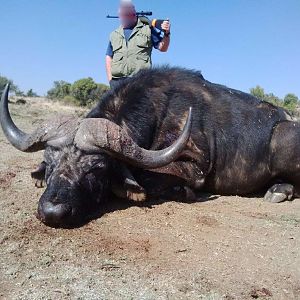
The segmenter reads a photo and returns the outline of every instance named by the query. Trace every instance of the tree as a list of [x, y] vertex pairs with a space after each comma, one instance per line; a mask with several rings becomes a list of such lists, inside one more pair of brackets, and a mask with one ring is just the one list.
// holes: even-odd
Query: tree
[[290, 93], [285, 96], [283, 100], [273, 94], [274, 93], [265, 94], [264, 89], [258, 85], [254, 88], [250, 88], [250, 93], [254, 96], [260, 99], [271, 103], [277, 106], [280, 106], [284, 108], [292, 113], [295, 113], [299, 100], [299, 98], [294, 94]]
[[274, 105], [279, 106], [283, 106], [283, 103], [281, 99], [273, 94], [274, 93], [269, 93], [271, 94], [265, 94], [264, 96], [264, 100], [273, 104]]
[[258, 85], [254, 88], [251, 88], [250, 91], [251, 94], [256, 97], [262, 100], [266, 99], [265, 98], [265, 93], [263, 88]]
[[71, 84], [65, 81], [61, 80], [59, 81], [54, 81], [54, 87], [47, 92], [47, 96], [51, 99], [62, 99], [70, 95], [71, 89]]
[[71, 88], [71, 95], [79, 101], [81, 105], [86, 105], [89, 101], [93, 101], [92, 97], [93, 99], [92, 93], [97, 87], [97, 85], [91, 77], [87, 78], [81, 79], [75, 82], [74, 83]]
[[51, 99], [56, 99], [60, 100], [65, 103], [72, 104], [76, 104], [85, 106], [86, 105], [93, 105], [94, 102], [99, 101], [103, 94], [109, 90], [108, 86], [104, 84], [96, 84], [92, 78], [89, 77], [78, 80], [72, 84], [62, 80], [58, 81], [54, 81], [53, 88], [47, 92], [47, 96]]
[[28, 90], [28, 91], [26, 95], [28, 97], [38, 97], [37, 93], [33, 92], [33, 90], [32, 89]]
[[283, 101], [278, 97], [272, 93], [267, 94], [266, 95], [264, 90], [261, 86], [257, 85], [255, 88], [251, 88], [250, 91], [251, 94], [261, 100], [266, 101], [273, 104], [274, 105], [279, 106], [283, 106]]
[[291, 93], [287, 94], [284, 98], [284, 99], [283, 103], [285, 108], [291, 111], [294, 111], [296, 108], [299, 100], [297, 96], [294, 94]]
[[1, 95], [6, 85], [6, 84], [10, 83], [10, 91], [15, 92], [19, 89], [18, 88], [13, 82], [13, 81], [3, 76], [0, 76], [0, 95]]
[[110, 89], [109, 86], [108, 86], [104, 84], [95, 84], [97, 85], [96, 89], [92, 90], [91, 93], [91, 100], [94, 102], [99, 101], [103, 95], [105, 93]]
[[22, 91], [17, 87], [15, 93], [16, 97], [17, 96], [23, 97], [26, 96], [24, 92]]

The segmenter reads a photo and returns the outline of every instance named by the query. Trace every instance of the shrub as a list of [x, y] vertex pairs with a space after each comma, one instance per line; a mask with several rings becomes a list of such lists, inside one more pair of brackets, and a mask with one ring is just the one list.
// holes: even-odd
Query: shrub
[[296, 111], [299, 100], [297, 96], [291, 93], [287, 94], [283, 100], [276, 96], [272, 93], [268, 94], [265, 94], [264, 89], [258, 85], [254, 88], [250, 88], [250, 93], [254, 96], [260, 99], [271, 103], [277, 106], [283, 107], [283, 108], [287, 110], [292, 114], [294, 115]]
[[92, 91], [96, 89], [97, 87], [97, 85], [92, 78], [88, 77], [90, 78], [86, 78], [78, 80], [71, 86], [71, 95], [77, 99], [79, 101], [80, 105], [85, 106], [88, 102], [93, 100], [92, 97]]
[[97, 102], [100, 100], [104, 93], [105, 93], [110, 89], [107, 85], [103, 84], [97, 84], [97, 85], [96, 89], [92, 90], [91, 93], [90, 97], [92, 101]]
[[286, 95], [283, 101], [284, 108], [285, 108], [291, 112], [293, 112], [295, 111], [299, 100], [297, 96], [293, 94], [292, 95], [291, 93]]
[[98, 102], [101, 98], [103, 94], [109, 90], [108, 86], [104, 84], [99, 84], [95, 83], [93, 79], [89, 77], [90, 78], [84, 78], [76, 81], [72, 84], [64, 81], [54, 81], [54, 87], [47, 92], [47, 96], [51, 99], [55, 99], [60, 100], [67, 104], [79, 105], [84, 106], [93, 106], [95, 102]]
[[65, 97], [70, 95], [71, 89], [71, 84], [67, 82], [61, 80], [59, 81], [54, 81], [54, 87], [47, 92], [47, 96], [51, 99], [62, 99]]
[[70, 95], [66, 95], [68, 96], [65, 96], [62, 100], [63, 103], [67, 105], [72, 105], [79, 106], [79, 103], [77, 99]]
[[281, 99], [273, 94], [274, 93], [272, 93], [264, 95], [264, 100], [271, 103], [276, 106], [281, 106], [282, 108], [283, 104], [283, 103]]
[[265, 93], [263, 88], [258, 85], [254, 88], [251, 88], [250, 91], [251, 94], [256, 97], [262, 100], [264, 100], [265, 96]]
[[26, 96], [24, 92], [22, 91], [17, 87], [15, 93], [15, 95], [21, 97], [25, 97]]
[[15, 92], [19, 89], [18, 88], [13, 82], [13, 81], [3, 76], [0, 76], [0, 94], [1, 96], [6, 84], [9, 83], [10, 83], [10, 91]]
[[37, 93], [36, 93], [31, 89], [29, 90], [28, 91], [26, 95], [28, 97], [38, 97]]

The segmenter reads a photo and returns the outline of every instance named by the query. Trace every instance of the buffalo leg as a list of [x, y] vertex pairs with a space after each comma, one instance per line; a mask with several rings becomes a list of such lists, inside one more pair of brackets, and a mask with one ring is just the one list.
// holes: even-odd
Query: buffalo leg
[[275, 184], [268, 190], [264, 197], [264, 200], [268, 202], [275, 203], [279, 203], [287, 200], [291, 201], [294, 195], [294, 186], [290, 184]]
[[[291, 197], [300, 197], [300, 147], [299, 149], [300, 143], [300, 123], [298, 122], [285, 121], [278, 124], [274, 129], [271, 144], [272, 155], [271, 166], [272, 171], [275, 176], [289, 183], [291, 185], [282, 185], [284, 191], [286, 186], [287, 186], [289, 191], [288, 196]], [[291, 184], [294, 188], [292, 190]], [[287, 193], [285, 190], [284, 194]], [[289, 195], [292, 193], [292, 196]]]
[[31, 176], [35, 181], [35, 186], [39, 188], [43, 188], [45, 181], [45, 179], [46, 163], [44, 162], [43, 161], [35, 171], [31, 172]]
[[206, 171], [201, 169], [199, 165], [200, 164], [195, 163], [178, 161], [179, 162], [174, 162], [164, 167], [157, 169], [151, 171], [154, 173], [167, 174], [178, 178], [182, 181], [184, 186], [187, 186], [195, 190], [200, 190], [203, 186], [205, 182]]
[[112, 185], [113, 189], [112, 189], [114, 194], [118, 197], [127, 199], [138, 202], [146, 200], [146, 196], [144, 188], [140, 185], [139, 184], [134, 177], [131, 172], [125, 165], [119, 163], [118, 168], [118, 180], [115, 180]]
[[160, 197], [177, 200], [193, 201], [197, 199], [195, 192], [201, 190], [205, 181], [205, 177], [204, 173], [196, 163], [178, 161], [161, 168], [152, 170], [145, 170], [142, 172], [138, 172], [134, 175], [139, 181], [146, 191], [147, 198]]

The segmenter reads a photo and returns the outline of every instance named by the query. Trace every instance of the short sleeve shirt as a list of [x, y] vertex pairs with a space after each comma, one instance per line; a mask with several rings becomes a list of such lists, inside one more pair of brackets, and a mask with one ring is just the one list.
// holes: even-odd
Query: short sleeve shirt
[[[152, 44], [155, 49], [158, 49], [159, 45], [163, 38], [162, 35], [161, 31], [159, 31], [155, 28], [151, 28], [151, 34]], [[124, 35], [127, 42], [133, 30], [133, 28], [127, 28], [129, 29], [124, 29]], [[112, 42], [109, 42], [108, 47], [106, 53], [107, 56], [113, 57], [113, 49], [111, 43]]]

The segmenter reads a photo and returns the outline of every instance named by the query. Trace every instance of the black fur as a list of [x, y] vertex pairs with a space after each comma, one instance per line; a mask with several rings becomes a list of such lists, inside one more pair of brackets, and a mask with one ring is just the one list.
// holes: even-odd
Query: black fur
[[179, 126], [190, 106], [194, 107], [192, 139], [199, 151], [199, 157], [193, 153], [187, 154], [182, 160], [189, 161], [189, 169], [195, 168], [202, 171], [205, 178], [205, 184], [202, 188], [208, 191], [223, 194], [246, 194], [255, 192], [267, 186], [273, 176], [270, 161], [272, 152], [270, 146], [273, 129], [281, 122], [287, 120], [288, 116], [285, 111], [250, 95], [224, 86], [212, 83], [204, 79], [201, 73], [180, 68], [163, 67], [141, 72], [131, 79], [122, 83], [114, 90], [107, 93], [99, 103], [97, 107], [90, 112], [87, 117], [100, 118], [106, 118], [122, 126], [126, 125], [139, 145], [149, 149], [160, 149], [170, 145], [179, 134]]
[[[136, 143], [147, 149], [158, 150], [169, 146], [179, 135], [185, 122], [189, 107], [193, 107], [193, 124], [191, 137], [185, 150], [178, 159], [167, 166], [156, 170], [145, 170], [125, 165], [106, 155], [88, 155], [71, 145], [59, 150], [48, 147], [45, 152], [47, 190], [40, 200], [40, 216], [47, 223], [44, 212], [48, 212], [48, 223], [57, 226], [64, 226], [72, 223], [88, 214], [87, 207], [93, 209], [95, 203], [97, 207], [106, 193], [116, 189], [119, 195], [131, 195], [135, 193], [145, 193], [146, 197], [181, 195], [181, 200], [194, 198], [197, 191], [206, 191], [220, 194], [243, 195], [269, 189], [276, 182], [293, 184], [297, 196], [300, 191], [300, 146], [300, 124], [290, 121], [290, 116], [282, 109], [242, 92], [212, 83], [204, 79], [201, 73], [180, 68], [171, 68], [166, 66], [142, 71], [105, 94], [96, 107], [88, 114], [86, 118], [106, 118], [126, 129]], [[49, 203], [57, 205], [60, 202], [63, 206], [50, 207]]]

